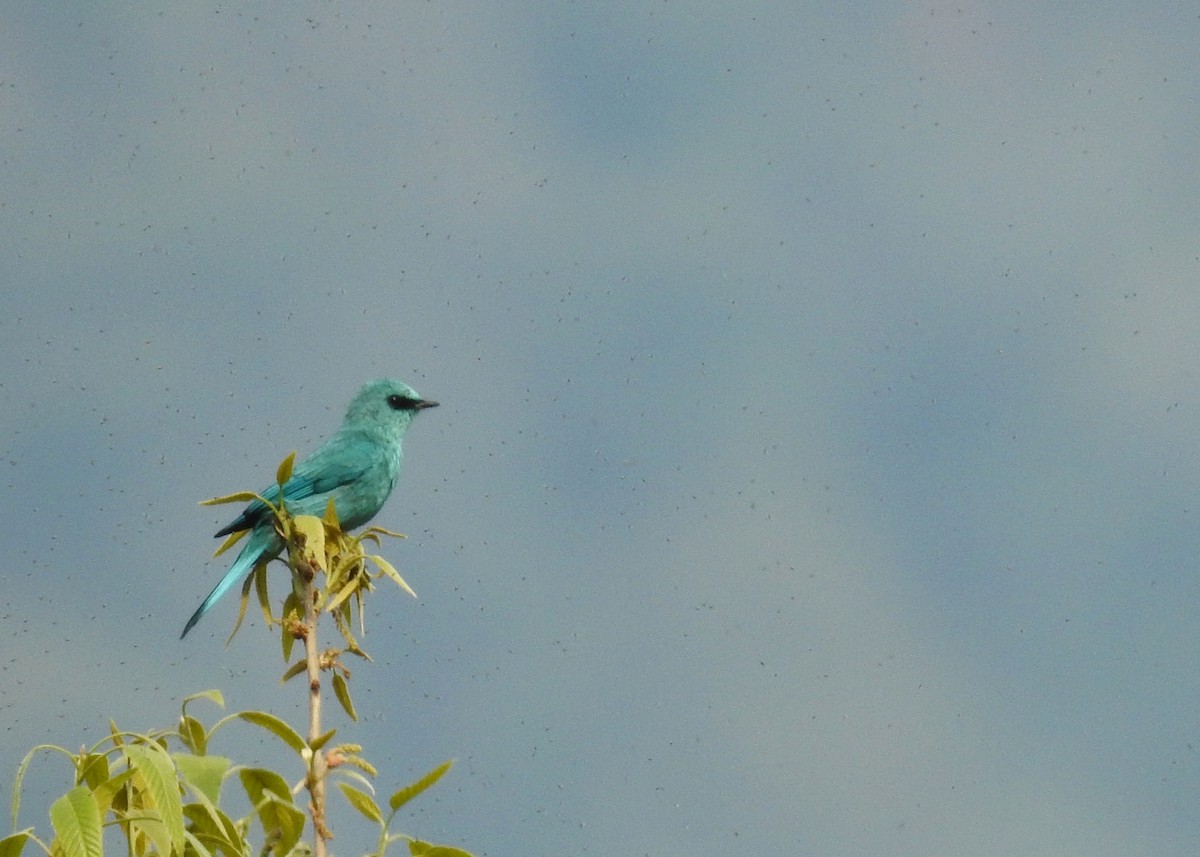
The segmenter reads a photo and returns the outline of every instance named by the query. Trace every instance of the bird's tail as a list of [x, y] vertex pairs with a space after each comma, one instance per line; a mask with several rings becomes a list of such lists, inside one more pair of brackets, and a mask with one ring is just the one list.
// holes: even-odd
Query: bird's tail
[[250, 572], [267, 553], [269, 544], [274, 534], [270, 530], [256, 531], [250, 534], [246, 544], [230, 568], [189, 619], [184, 628], [180, 638], [183, 639], [187, 634], [224, 594]]

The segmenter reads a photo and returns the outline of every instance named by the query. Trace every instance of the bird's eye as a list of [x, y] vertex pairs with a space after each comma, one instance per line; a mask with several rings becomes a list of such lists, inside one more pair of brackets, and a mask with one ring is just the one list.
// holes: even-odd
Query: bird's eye
[[410, 398], [397, 394], [393, 394], [387, 397], [387, 402], [390, 407], [395, 410], [410, 410], [414, 409], [416, 405], [416, 401]]

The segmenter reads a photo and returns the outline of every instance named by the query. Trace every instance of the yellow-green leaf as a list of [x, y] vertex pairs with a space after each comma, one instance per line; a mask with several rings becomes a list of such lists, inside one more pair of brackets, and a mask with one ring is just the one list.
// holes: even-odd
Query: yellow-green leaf
[[148, 824], [145, 829], [154, 841], [159, 854], [165, 857], [173, 852], [182, 854], [184, 839], [182, 804], [175, 769], [169, 756], [156, 744], [130, 744], [123, 750], [131, 766], [142, 779], [162, 825]]
[[390, 563], [381, 556], [375, 555], [370, 555], [371, 561], [377, 565], [379, 569], [392, 579], [396, 584], [413, 597], [417, 597], [415, 592], [412, 589], [404, 580]]
[[452, 766], [453, 761], [447, 761], [432, 770], [415, 782], [393, 793], [389, 799], [389, 807], [394, 812], [437, 782]]
[[242, 491], [231, 494], [204, 500], [198, 504], [206, 506], [235, 503], [247, 503], [259, 499], [259, 495], [253, 492], [247, 491]]
[[[391, 537], [404, 539], [408, 537], [404, 534], [387, 529], [377, 525], [373, 525], [366, 530], [366, 533], [370, 534], [375, 533], [386, 535]], [[378, 538], [374, 541], [378, 542]]]
[[224, 757], [178, 753], [173, 758], [185, 784], [202, 794], [213, 804], [218, 804], [222, 781], [231, 766], [230, 760]]
[[358, 718], [351, 698], [346, 680], [340, 672], [335, 672], [332, 681], [335, 695], [343, 709], [352, 720], [357, 722]]
[[213, 554], [213, 558], [219, 557], [248, 534], [249, 530], [239, 530], [229, 535]]
[[336, 509], [335, 498], [331, 495], [327, 502], [324, 518], [324, 522], [335, 530], [340, 531], [340, 521]]
[[352, 580], [339, 589], [328, 602], [325, 606], [326, 612], [332, 613], [339, 607], [359, 589], [359, 582]]
[[291, 748], [300, 754], [307, 748], [307, 742], [292, 727], [282, 720], [268, 713], [260, 711], [244, 711], [237, 714], [241, 719], [265, 729], [278, 737]]
[[102, 857], [103, 849], [100, 812], [90, 790], [85, 786], [77, 786], [54, 802], [49, 812], [57, 843], [63, 857]]
[[296, 533], [303, 536], [304, 556], [312, 564], [323, 569], [326, 565], [325, 554], [325, 527], [321, 519], [310, 515], [300, 515], [293, 518], [293, 525]]
[[369, 820], [382, 824], [383, 820], [381, 811], [371, 796], [364, 792], [344, 782], [338, 782], [338, 786], [351, 806], [357, 810]]
[[[378, 773], [374, 765], [364, 758], [353, 753], [349, 753], [343, 757], [343, 773], [347, 776], [351, 776], [362, 777], [355, 772], [346, 770], [344, 766], [351, 766], [373, 777], [377, 777]], [[364, 782], [369, 782], [364, 779]]]
[[296, 452], [294, 451], [283, 459], [277, 469], [276, 481], [281, 487], [290, 480], [292, 474], [294, 461]]

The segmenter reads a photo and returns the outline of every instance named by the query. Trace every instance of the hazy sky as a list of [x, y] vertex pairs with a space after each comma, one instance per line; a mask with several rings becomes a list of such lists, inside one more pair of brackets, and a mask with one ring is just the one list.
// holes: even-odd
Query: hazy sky
[[[256, 615], [226, 650], [237, 599], [222, 603], [181, 643], [181, 626], [225, 569], [210, 535], [234, 515], [197, 500], [268, 483], [284, 453], [309, 451], [332, 430], [361, 382], [394, 374], [441, 403], [409, 432], [402, 484], [376, 521], [411, 536], [384, 549], [420, 598], [382, 587], [370, 604], [366, 644], [377, 660], [354, 670], [361, 725], [334, 722], [380, 766], [384, 793], [452, 756], [458, 765], [397, 827], [486, 854], [1126, 857], [1194, 854], [1200, 831], [1197, 524], [1200, 320], [1200, 16], [1187, 4], [889, 3], [657, 3], [8, 3], [0, 31], [0, 208], [4, 309], [0, 317], [0, 801], [25, 750], [43, 740], [73, 748], [103, 736], [110, 716], [130, 730], [172, 726], [183, 695], [219, 686], [232, 707], [297, 712], [300, 688], [275, 684], [284, 665]], [[46, 758], [33, 773], [22, 822], [46, 829], [45, 803], [70, 785], [66, 765]], [[256, 734], [232, 729], [216, 753], [255, 754]], [[342, 816], [336, 853], [356, 854], [368, 839]]]

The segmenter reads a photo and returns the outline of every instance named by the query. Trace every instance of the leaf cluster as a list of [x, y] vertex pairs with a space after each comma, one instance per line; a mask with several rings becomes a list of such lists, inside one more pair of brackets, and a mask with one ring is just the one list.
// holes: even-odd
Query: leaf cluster
[[[189, 697], [183, 702], [178, 729], [141, 734], [123, 731], [111, 722], [108, 737], [76, 753], [51, 744], [34, 747], [18, 766], [11, 805], [12, 834], [0, 840], [0, 857], [19, 857], [30, 842], [50, 857], [103, 857], [105, 830], [118, 832], [130, 857], [254, 857], [302, 857], [311, 850], [302, 840], [307, 816], [295, 798], [299, 790], [273, 769], [235, 764], [231, 759], [207, 752], [211, 739], [227, 724], [238, 722], [259, 728], [274, 736], [305, 761], [324, 749], [332, 733], [319, 742], [308, 742], [282, 720], [262, 711], [243, 711], [223, 717], [209, 729], [188, 711], [189, 703], [202, 698], [223, 706], [221, 692], [213, 690]], [[350, 806], [381, 828], [375, 857], [384, 857], [387, 848], [396, 841], [407, 841], [410, 854], [437, 857], [471, 857], [467, 852], [389, 831], [398, 810], [439, 780], [452, 765], [448, 761], [388, 797], [386, 815], [372, 797], [373, 788], [360, 772], [347, 769], [337, 783]], [[59, 754], [72, 762], [73, 788], [53, 802], [49, 814], [54, 837], [47, 843], [30, 827], [18, 829], [23, 780], [34, 758], [44, 753]], [[251, 810], [242, 817], [231, 817], [221, 789], [235, 778]], [[344, 758], [353, 746], [325, 751], [331, 756]]]

